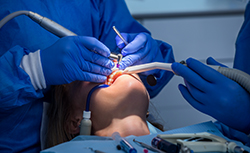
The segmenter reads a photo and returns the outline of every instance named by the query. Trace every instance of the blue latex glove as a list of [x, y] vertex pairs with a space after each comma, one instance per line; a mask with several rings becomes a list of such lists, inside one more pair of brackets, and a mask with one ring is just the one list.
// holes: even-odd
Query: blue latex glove
[[[121, 39], [117, 36], [116, 37], [116, 43], [119, 48], [122, 49], [121, 52], [124, 57], [123, 58], [121, 62], [119, 67], [120, 69], [124, 69], [129, 66], [134, 65], [142, 64], [152, 62], [163, 62], [163, 57], [162, 57], [160, 49], [159, 49], [157, 41], [152, 38], [148, 33], [131, 34], [125, 33], [120, 33], [129, 44], [126, 47], [125, 45]], [[156, 73], [160, 70], [153, 70], [152, 71], [144, 72], [143, 74], [147, 75], [149, 74]]]
[[[68, 37], [64, 37], [60, 39], [55, 43], [51, 46], [44, 50], [41, 50], [40, 54], [41, 56], [41, 61], [46, 82], [47, 85], [52, 85], [65, 84], [77, 80], [93, 82], [103, 82], [106, 80], [106, 76], [112, 72], [111, 69], [114, 65], [112, 61], [108, 59], [110, 52], [108, 48], [94, 37], [78, 36], [72, 36]], [[93, 53], [95, 52], [100, 54]]]
[[215, 60], [211, 57], [209, 57], [208, 59], [207, 57], [206, 63], [209, 65], [215, 65], [223, 67], [227, 67], [227, 66], [220, 63]]
[[[192, 106], [200, 111], [213, 117], [219, 121], [230, 127], [248, 134], [250, 131], [250, 97], [249, 93], [242, 88], [239, 84], [221, 74], [215, 70], [194, 59], [190, 58], [186, 61], [188, 67], [185, 66], [179, 63], [173, 63], [172, 66], [173, 71], [178, 75], [184, 78], [185, 86], [181, 84], [179, 85], [179, 89], [183, 96]], [[213, 64], [217, 64], [213, 59], [209, 59], [208, 63]]]

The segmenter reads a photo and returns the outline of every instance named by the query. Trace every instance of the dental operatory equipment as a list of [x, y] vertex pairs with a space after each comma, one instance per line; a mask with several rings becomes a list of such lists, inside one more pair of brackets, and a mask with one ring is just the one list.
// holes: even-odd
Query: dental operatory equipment
[[[128, 43], [123, 37], [119, 31], [117, 30], [115, 26], [112, 27], [115, 32], [120, 38], [123, 42], [124, 42], [125, 46], [129, 44]], [[119, 69], [119, 64], [121, 61], [123, 56], [121, 55], [123, 54], [118, 54], [119, 56], [118, 60], [118, 64], [117, 65]]]
[[118, 145], [120, 145], [123, 150], [127, 153], [137, 153], [137, 151], [125, 138], [121, 137], [119, 133], [118, 132], [114, 132], [112, 135], [112, 139], [115, 140]]
[[[207, 132], [203, 132], [201, 133], [188, 133], [168, 134], [161, 134], [157, 135], [157, 138], [165, 140], [170, 143], [178, 145], [180, 149], [188, 147], [189, 148], [194, 152], [219, 152], [238, 153], [247, 153], [249, 152], [240, 147], [234, 142], [228, 141], [221, 137], [211, 134]], [[152, 143], [154, 143], [153, 140]]]
[[[78, 35], [69, 30], [57, 23], [49, 19], [31, 11], [21, 10], [23, 11], [17, 11], [10, 14], [3, 18], [0, 22], [0, 30], [2, 26], [3, 26], [9, 21], [14, 18], [20, 15], [25, 15], [29, 17], [31, 19], [37, 23], [42, 27], [48, 31], [59, 37], [59, 38], [67, 36], [76, 36]], [[118, 56], [112, 53], [111, 53], [109, 58], [117, 59], [118, 61], [121, 60], [122, 56], [120, 55]]]
[[[224, 67], [211, 65], [207, 65], [209, 66], [230, 79], [236, 82], [240, 85], [246, 90], [250, 93], [250, 75], [244, 72], [237, 69]], [[157, 62], [153, 62], [151, 63], [144, 64], [132, 66], [126, 68], [123, 73], [131, 74], [135, 73], [139, 73], [152, 70], [157, 69], [165, 70], [173, 72], [172, 67], [171, 69], [172, 63], [165, 63]], [[186, 64], [184, 63], [183, 63], [184, 65]]]
[[151, 151], [158, 153], [165, 153], [165, 152], [160, 150], [156, 148], [146, 144], [142, 142], [136, 141], [138, 140], [133, 139], [134, 142], [139, 145], [145, 148], [146, 148]]
[[105, 84], [101, 84], [99, 85], [98, 85], [91, 89], [87, 97], [86, 106], [85, 110], [83, 112], [83, 118], [80, 124], [80, 135], [91, 135], [91, 129], [92, 123], [90, 119], [91, 117], [91, 111], [89, 110], [91, 97], [94, 91], [97, 91], [95, 90], [102, 88], [106, 88], [110, 86]]
[[113, 29], [123, 42], [124, 42], [125, 46], [129, 44], [128, 43], [123, 37], [119, 31], [117, 30], [115, 26], [113, 26]]

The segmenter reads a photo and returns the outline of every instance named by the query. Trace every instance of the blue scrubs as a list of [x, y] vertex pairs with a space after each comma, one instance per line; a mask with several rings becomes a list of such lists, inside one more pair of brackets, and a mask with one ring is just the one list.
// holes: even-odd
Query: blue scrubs
[[[40, 128], [42, 113], [42, 99], [44, 96], [44, 92], [40, 90], [35, 90], [32, 85], [29, 76], [19, 66], [23, 56], [31, 52], [37, 51], [39, 49], [43, 50], [56, 42], [59, 38], [45, 30], [26, 16], [22, 15], [15, 18], [10, 21], [0, 29], [0, 106], [0, 148], [1, 152], [38, 152], [40, 149]], [[20, 10], [29, 10], [51, 19], [79, 35], [96, 37], [107, 46], [109, 47], [112, 52], [120, 52], [116, 46], [115, 39], [116, 35], [111, 26], [116, 26], [120, 32], [132, 33], [149, 32], [131, 17], [124, 0], [35, 0], [27, 1], [25, 0], [9, 0], [5, 1], [0, 1], [0, 19], [11, 13]], [[145, 83], [151, 97], [154, 97], [165, 85], [171, 78], [173, 74], [162, 70], [160, 74], [155, 74], [159, 80], [158, 85], [151, 87]], [[159, 46], [162, 52], [165, 62], [174, 62], [171, 45], [158, 41]], [[141, 76], [144, 82], [146, 77]]]
[[234, 68], [240, 69], [241, 70], [249, 74], [250, 74], [250, 3], [247, 4], [245, 11], [245, 19], [240, 31], [238, 35], [238, 37], [236, 43], [236, 49], [234, 63]]
[[[245, 19], [237, 38], [236, 43], [236, 50], [234, 62], [234, 68], [240, 69], [241, 70], [249, 74], [250, 74], [250, 29], [250, 1], [246, 7], [245, 14]], [[244, 133], [240, 131], [235, 130], [219, 122], [216, 122], [215, 124], [220, 131], [226, 136], [231, 139], [238, 140], [236, 141], [240, 141], [244, 144], [250, 147], [250, 137], [247, 135], [250, 133]]]

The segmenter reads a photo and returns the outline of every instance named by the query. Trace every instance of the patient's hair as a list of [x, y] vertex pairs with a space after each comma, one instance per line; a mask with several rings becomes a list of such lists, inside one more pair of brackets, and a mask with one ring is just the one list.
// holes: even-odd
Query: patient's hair
[[[46, 136], [44, 149], [57, 145], [61, 143], [66, 142], [71, 140], [78, 135], [69, 134], [69, 129], [67, 129], [67, 125], [66, 124], [72, 112], [71, 110], [73, 109], [71, 104], [71, 100], [69, 94], [69, 84], [64, 84], [66, 85], [58, 85], [53, 87], [52, 92], [53, 92], [52, 101], [49, 106], [47, 111], [48, 121], [48, 125], [47, 130], [45, 136], [45, 138]], [[150, 123], [159, 129], [163, 131], [163, 126], [155, 121], [149, 120]], [[150, 116], [148, 112], [145, 116]]]
[[47, 138], [45, 143], [45, 147], [48, 148], [56, 145], [70, 140], [74, 138], [75, 136], [70, 134], [66, 128], [67, 128], [66, 124], [65, 124], [69, 117], [71, 112], [72, 107], [70, 101], [68, 94], [69, 89], [67, 85], [56, 85], [53, 90], [52, 88], [53, 95], [52, 104], [51, 102], [48, 108], [47, 113], [47, 114], [49, 118], [48, 120], [48, 124], [46, 136]]

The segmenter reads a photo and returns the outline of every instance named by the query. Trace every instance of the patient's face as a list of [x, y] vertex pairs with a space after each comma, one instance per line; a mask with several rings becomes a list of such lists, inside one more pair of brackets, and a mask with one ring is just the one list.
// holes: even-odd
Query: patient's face
[[[106, 88], [102, 88], [95, 90], [91, 97], [90, 106], [92, 126], [92, 133], [96, 135], [103, 136], [111, 136], [113, 132], [119, 132], [122, 136], [135, 135], [144, 135], [149, 133], [146, 123], [146, 115], [148, 107], [149, 102], [149, 98], [148, 93], [146, 89], [141, 81], [137, 75], [133, 75], [123, 74], [114, 80], [113, 84]], [[70, 90], [69, 96], [71, 100], [73, 110], [72, 111], [67, 125], [69, 125], [68, 129], [71, 134], [77, 134], [80, 130], [79, 126], [82, 119], [83, 111], [86, 105], [87, 96], [90, 90], [98, 84], [94, 83], [79, 81], [77, 81], [70, 84]]]

